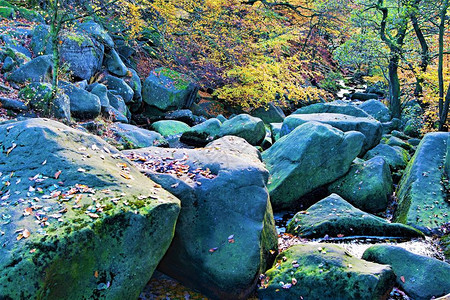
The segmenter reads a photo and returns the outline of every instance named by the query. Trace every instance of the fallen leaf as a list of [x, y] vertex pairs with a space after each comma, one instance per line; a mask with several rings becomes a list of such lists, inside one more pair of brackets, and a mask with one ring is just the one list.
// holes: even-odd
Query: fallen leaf
[[99, 218], [99, 215], [94, 213], [88, 213], [87, 215], [92, 218], [95, 219]]
[[28, 207], [24, 209], [24, 215], [27, 216], [31, 214], [32, 214], [33, 209], [30, 207]]
[[25, 229], [24, 229], [21, 234], [23, 235], [23, 239], [24, 237], [25, 239], [29, 237], [31, 234], [29, 230]]
[[60, 175], [62, 172], [63, 171], [59, 170], [54, 174], [54, 178], [57, 179], [58, 179]]
[[403, 283], [405, 283], [405, 279], [404, 276], [401, 276], [400, 278]]
[[218, 250], [218, 247], [215, 247], [208, 250], [210, 251], [208, 252], [212, 253]]
[[13, 143], [12, 142], [12, 146], [8, 149], [6, 155], [7, 153], [7, 157], [13, 149], [16, 148], [17, 144]]
[[98, 278], [99, 274], [98, 271], [95, 271], [94, 273], [94, 277], [97, 278]]

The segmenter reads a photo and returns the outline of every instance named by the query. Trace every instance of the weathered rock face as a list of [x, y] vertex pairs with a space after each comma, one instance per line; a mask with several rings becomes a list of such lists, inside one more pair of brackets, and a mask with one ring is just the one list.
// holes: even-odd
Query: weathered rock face
[[450, 222], [450, 214], [448, 214], [450, 207], [448, 200], [448, 184], [450, 160], [449, 155], [449, 145], [448, 140], [450, 135], [447, 133], [428, 133], [422, 140], [417, 149], [415, 154], [411, 160], [399, 185], [397, 193], [399, 204], [394, 218], [396, 222], [404, 223], [415, 227], [427, 234], [438, 231], [440, 226], [446, 223]]
[[280, 254], [275, 260], [279, 262], [279, 267], [274, 267], [267, 271], [262, 286], [258, 291], [259, 299], [274, 299], [279, 300], [302, 299], [386, 299], [394, 284], [395, 276], [389, 266], [369, 262], [353, 257], [339, 246], [327, 244], [319, 244], [311, 245], [306, 244], [293, 246]]
[[450, 264], [432, 258], [414, 254], [402, 248], [388, 245], [376, 245], [367, 249], [363, 255], [363, 259], [383, 264], [387, 264], [391, 266], [397, 277], [396, 282], [412, 299], [422, 300], [426, 300], [445, 295], [450, 292]]
[[264, 123], [261, 119], [251, 116], [247, 114], [241, 114], [231, 119], [224, 122], [223, 123], [219, 131], [218, 136], [221, 137], [228, 135], [232, 135], [240, 137], [245, 139], [249, 143], [253, 145], [259, 145], [263, 141], [266, 134]]
[[44, 55], [36, 58], [25, 64], [14, 71], [9, 75], [8, 80], [18, 83], [25, 83], [26, 81], [35, 82], [50, 82], [51, 78], [51, 73], [53, 68], [52, 57], [51, 55]]
[[0, 248], [0, 299], [82, 299], [98, 298], [109, 299], [136, 299], [170, 244], [180, 207], [179, 200], [145, 177], [114, 149], [99, 138], [71, 128], [54, 121], [43, 119], [32, 119], [0, 125], [0, 172], [3, 180], [12, 182], [7, 189], [2, 189], [0, 212], [2, 219], [0, 242], [4, 246]]
[[254, 289], [260, 272], [264, 272], [272, 263], [274, 256], [269, 251], [277, 251], [277, 237], [268, 192], [265, 185], [269, 174], [261, 162], [236, 156], [231, 152], [214, 149], [173, 149], [147, 148], [131, 151], [123, 151], [127, 156], [141, 162], [149, 169], [147, 174], [164, 188], [180, 198], [182, 202], [182, 210], [177, 223], [175, 236], [171, 246], [158, 268], [184, 284], [198, 290], [207, 296], [217, 299], [245, 299]]
[[67, 64], [73, 76], [77, 78], [89, 80], [95, 73], [99, 71], [102, 64], [104, 52], [104, 45], [93, 39], [91, 39], [88, 35], [80, 33], [70, 32], [65, 34], [62, 39], [62, 43], [60, 49], [61, 62]]
[[356, 208], [336, 194], [333, 194], [311, 206], [306, 212], [297, 213], [289, 223], [287, 228], [287, 232], [301, 237], [317, 238], [326, 236], [335, 237], [339, 235], [350, 236], [379, 236], [402, 237], [420, 237], [424, 235], [421, 232], [411, 227], [401, 224], [390, 223], [382, 218], [366, 213]]
[[352, 166], [347, 174], [333, 183], [328, 187], [328, 191], [332, 193], [336, 193], [361, 210], [372, 213], [386, 210], [388, 204], [389, 198], [393, 191], [393, 184], [389, 166], [382, 157], [377, 156], [369, 160], [352, 165]]
[[304, 114], [325, 113], [329, 113], [342, 114], [357, 117], [367, 118], [371, 116], [361, 109], [353, 105], [347, 104], [345, 103], [332, 102], [328, 103], [318, 103], [306, 106], [297, 110], [292, 114]]
[[361, 150], [365, 136], [358, 132], [343, 132], [328, 125], [313, 122], [309, 122], [296, 128], [289, 134], [281, 138], [270, 148], [262, 153], [263, 160], [271, 175], [268, 186], [272, 204], [275, 209], [293, 208], [299, 205], [298, 199], [317, 188], [334, 181], [345, 174], [349, 169], [352, 162]]
[[281, 137], [291, 132], [293, 129], [302, 124], [313, 121], [330, 125], [345, 132], [350, 131], [358, 131], [364, 134], [365, 138], [362, 150], [363, 155], [368, 150], [376, 146], [380, 142], [382, 135], [382, 126], [380, 122], [372, 118], [353, 117], [348, 115], [332, 113], [316, 113], [312, 114], [295, 114], [289, 116], [284, 120], [281, 132]]
[[176, 110], [185, 107], [191, 106], [192, 94], [196, 92], [196, 91], [190, 83], [190, 81], [188, 77], [184, 75], [166, 68], [158, 68], [151, 72], [144, 82], [142, 89], [142, 93], [143, 101], [150, 105], [155, 107], [163, 111]]

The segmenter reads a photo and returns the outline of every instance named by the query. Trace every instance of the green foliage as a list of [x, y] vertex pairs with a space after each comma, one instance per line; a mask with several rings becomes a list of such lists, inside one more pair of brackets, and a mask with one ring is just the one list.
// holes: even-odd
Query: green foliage
[[342, 74], [338, 72], [331, 72], [327, 74], [327, 75], [319, 84], [319, 86], [323, 89], [327, 90], [328, 92], [335, 93], [339, 91], [342, 87], [339, 83], [339, 81], [343, 80]]

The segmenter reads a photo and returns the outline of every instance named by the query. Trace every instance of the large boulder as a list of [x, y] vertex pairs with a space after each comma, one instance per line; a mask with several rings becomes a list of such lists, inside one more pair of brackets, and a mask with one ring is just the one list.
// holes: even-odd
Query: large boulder
[[120, 77], [122, 77], [126, 75], [128, 71], [128, 69], [123, 62], [120, 57], [118, 53], [113, 49], [109, 50], [111, 51], [106, 52], [104, 62], [104, 64], [109, 72]]
[[390, 196], [393, 191], [393, 185], [392, 178], [389, 166], [382, 157], [377, 156], [369, 160], [354, 164], [352, 166], [347, 174], [327, 187], [329, 192], [338, 194], [358, 208], [364, 211], [373, 213], [383, 211], [387, 208]]
[[110, 106], [110, 104], [108, 96], [108, 91], [106, 86], [102, 84], [98, 84], [98, 83], [91, 87], [90, 92], [98, 97], [99, 97], [102, 112], [105, 112]]
[[341, 102], [335, 102], [322, 103], [318, 103], [306, 106], [297, 110], [292, 114], [302, 114], [325, 113], [331, 113], [342, 114], [357, 117], [367, 118], [371, 116], [364, 111], [354, 105], [349, 104]]
[[117, 124], [111, 128], [114, 134], [116, 142], [120, 144], [120, 148], [127, 149], [133, 149], [151, 147], [167, 147], [168, 143], [161, 134], [132, 125], [128, 124]]
[[92, 37], [105, 46], [106, 46], [106, 48], [110, 49], [114, 48], [114, 42], [110, 35], [108, 33], [102, 26], [97, 23], [93, 22], [95, 21], [88, 20], [77, 24], [76, 27], [77, 30], [82, 32]]
[[62, 84], [62, 88], [65, 94], [69, 96], [70, 102], [70, 111], [72, 116], [77, 118], [84, 119], [91, 119], [95, 118], [100, 115], [101, 111], [101, 103], [99, 97], [80, 88], [72, 84], [68, 83]]
[[218, 139], [206, 145], [205, 149], [209, 149], [220, 150], [232, 154], [241, 158], [246, 159], [252, 160], [257, 162], [261, 162], [262, 158], [260, 153], [255, 147], [251, 145], [244, 139], [239, 137], [233, 136], [225, 136]]
[[389, 266], [368, 262], [350, 255], [340, 246], [328, 244], [304, 244], [293, 246], [280, 254], [276, 259], [278, 263], [265, 274], [258, 292], [259, 299], [289, 300], [294, 299], [321, 299], [325, 300], [344, 299], [386, 299], [395, 282], [395, 276]]
[[313, 238], [319, 238], [327, 235], [331, 237], [346, 236], [371, 236], [394, 237], [423, 237], [421, 232], [407, 225], [396, 223], [391, 223], [379, 217], [364, 212], [356, 208], [336, 194], [331, 195], [311, 206], [304, 212], [297, 213], [289, 223], [286, 232], [302, 237]]
[[253, 110], [251, 113], [252, 116], [259, 118], [266, 124], [275, 123], [280, 123], [284, 121], [285, 115], [282, 109], [278, 106], [273, 103], [270, 103], [265, 106], [263, 106]]
[[408, 166], [398, 188], [397, 194], [399, 205], [394, 216], [395, 221], [407, 224], [415, 227], [428, 234], [439, 231], [441, 226], [450, 222], [450, 215], [448, 212], [450, 208], [450, 204], [448, 200], [448, 192], [449, 172], [448, 167], [450, 162], [449, 153], [449, 133], [428, 133], [422, 140]]
[[212, 141], [219, 131], [221, 126], [221, 122], [216, 118], [212, 118], [200, 124], [196, 125], [192, 127], [181, 135], [180, 141], [188, 145], [197, 146], [201, 147], [207, 144]]
[[36, 58], [25, 64], [14, 71], [8, 76], [8, 80], [18, 83], [24, 83], [28, 81], [33, 82], [50, 82], [53, 68], [52, 55], [44, 55]]
[[330, 125], [345, 132], [350, 131], [358, 131], [364, 134], [365, 138], [363, 147], [361, 151], [363, 153], [374, 147], [380, 142], [382, 135], [382, 124], [373, 118], [356, 117], [342, 114], [330, 113], [315, 113], [313, 114], [295, 114], [289, 116], [284, 120], [281, 132], [281, 137], [289, 133], [298, 126], [307, 122], [315, 121]]
[[151, 125], [153, 130], [154, 130], [159, 133], [163, 136], [165, 137], [170, 136], [181, 134], [189, 130], [190, 126], [180, 121], [170, 120], [162, 120], [156, 122]]
[[228, 135], [232, 135], [237, 136], [243, 138], [248, 142], [253, 145], [258, 145], [264, 140], [266, 133], [264, 123], [261, 119], [251, 116], [247, 114], [241, 114], [223, 122], [217, 136], [222, 137]]
[[2, 190], [2, 204], [0, 208], [2, 219], [0, 242], [0, 299], [91, 299], [95, 298], [112, 299], [137, 299], [171, 242], [180, 206], [180, 201], [144, 176], [115, 149], [99, 138], [48, 119], [31, 119], [24, 121], [0, 124], [0, 171], [3, 175], [2, 179], [13, 183]]
[[33, 30], [30, 45], [31, 49], [36, 56], [43, 55], [51, 54], [52, 52], [52, 45], [50, 37], [49, 39], [50, 26], [42, 24], [38, 24], [40, 25], [35, 26]]
[[143, 101], [150, 105], [155, 107], [163, 111], [167, 111], [179, 109], [190, 106], [197, 91], [191, 83], [190, 79], [185, 75], [166, 68], [159, 68], [150, 72], [150, 74], [145, 81], [142, 88], [142, 93]]
[[289, 134], [281, 138], [270, 148], [262, 153], [263, 160], [271, 175], [268, 186], [270, 193], [272, 204], [276, 209], [280, 209], [297, 207], [299, 198], [316, 189], [337, 179], [346, 174], [350, 167], [352, 162], [361, 150], [365, 136], [359, 132], [343, 132], [328, 125], [314, 122], [309, 122], [296, 128]]
[[381, 122], [387, 122], [391, 120], [391, 115], [389, 109], [382, 102], [378, 100], [373, 99], [362, 103], [362, 104], [358, 106], [361, 109], [374, 118]]
[[364, 159], [368, 160], [374, 157], [379, 156], [383, 158], [389, 165], [391, 169], [395, 171], [395, 170], [404, 169], [407, 165], [410, 158], [408, 152], [404, 149], [397, 146], [391, 146], [384, 144], [379, 144], [374, 148], [370, 150], [365, 154]]
[[103, 61], [104, 51], [104, 46], [96, 40], [85, 34], [73, 31], [74, 32], [65, 32], [61, 38], [60, 55], [62, 63], [66, 63], [70, 72], [73, 77], [88, 80], [96, 73], [100, 70]]
[[428, 300], [436, 297], [443, 296], [450, 293], [450, 264], [440, 261], [436, 259], [415, 254], [399, 247], [387, 245], [376, 245], [367, 249], [363, 255], [363, 259], [382, 264], [390, 265], [397, 278], [395, 283], [403, 289], [412, 299], [419, 300]]
[[134, 95], [134, 92], [132, 88], [128, 85], [124, 79], [116, 77], [111, 75], [106, 75], [102, 81], [102, 83], [107, 87], [109, 91], [119, 95], [122, 97], [126, 104], [128, 104], [132, 103]]
[[159, 266], [160, 270], [188, 286], [193, 288], [214, 299], [246, 299], [255, 288], [259, 274], [267, 269], [272, 263], [277, 247], [277, 237], [268, 193], [265, 184], [269, 175], [261, 162], [239, 157], [230, 152], [213, 149], [171, 149], [148, 148], [123, 152], [131, 159], [141, 163], [142, 170], [155, 181], [182, 200], [182, 210], [177, 223], [175, 236], [171, 246]]

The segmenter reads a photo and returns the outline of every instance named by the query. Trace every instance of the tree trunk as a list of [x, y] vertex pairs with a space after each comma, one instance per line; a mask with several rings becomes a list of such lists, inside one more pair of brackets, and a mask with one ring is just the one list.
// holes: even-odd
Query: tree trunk
[[439, 35], [438, 43], [439, 47], [438, 58], [438, 73], [439, 95], [439, 101], [438, 105], [439, 111], [439, 131], [443, 131], [445, 127], [446, 122], [448, 113], [450, 99], [449, 91], [447, 91], [447, 95], [445, 99], [445, 104], [444, 101], [444, 89], [443, 66], [443, 60], [444, 36], [446, 16], [449, 5], [449, 0], [445, 0], [443, 4], [440, 12]]
[[398, 67], [399, 57], [397, 53], [392, 53], [389, 62], [388, 69], [389, 83], [390, 97], [389, 102], [391, 113], [393, 118], [400, 118], [401, 116], [400, 88], [400, 84], [398, 76]]

